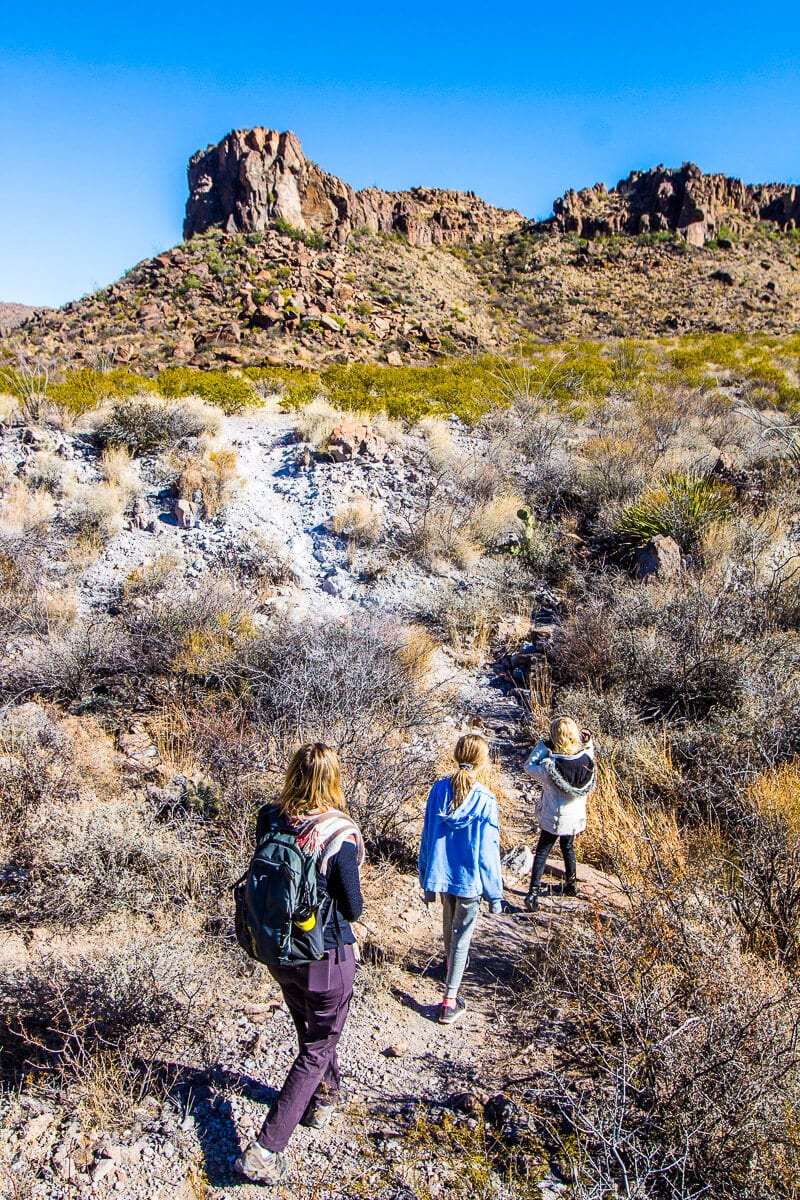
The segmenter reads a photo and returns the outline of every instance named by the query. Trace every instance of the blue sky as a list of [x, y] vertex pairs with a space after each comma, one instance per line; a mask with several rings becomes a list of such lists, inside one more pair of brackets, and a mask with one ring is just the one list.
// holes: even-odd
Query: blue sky
[[606, 8], [580, 0], [555, 8], [533, 4], [409, 6], [368, 4], [245, 7], [145, 1], [121, 8], [77, 1], [72, 5], [12, 6], [0, 31], [0, 300], [57, 305], [114, 280], [132, 264], [180, 241], [188, 156], [236, 127], [263, 125], [297, 132], [309, 157], [357, 187], [403, 188], [423, 184], [475, 191], [491, 202], [542, 218], [562, 191], [603, 180], [610, 185], [633, 169], [694, 159], [705, 171], [723, 171], [751, 182], [800, 182], [800, 62], [800, 8], [787, 0], [739, 8], [713, 0], [701, 7], [642, 4]]

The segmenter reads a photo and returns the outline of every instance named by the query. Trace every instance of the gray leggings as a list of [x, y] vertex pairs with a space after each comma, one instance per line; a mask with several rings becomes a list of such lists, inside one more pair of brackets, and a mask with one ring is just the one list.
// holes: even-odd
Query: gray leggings
[[470, 942], [473, 934], [480, 906], [480, 897], [461, 897], [443, 893], [441, 897], [443, 908], [443, 934], [448, 966], [445, 994], [448, 998], [456, 998], [465, 970]]

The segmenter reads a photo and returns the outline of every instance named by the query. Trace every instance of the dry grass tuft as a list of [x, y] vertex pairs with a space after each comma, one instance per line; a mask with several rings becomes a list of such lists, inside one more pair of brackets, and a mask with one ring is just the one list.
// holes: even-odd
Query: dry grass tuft
[[331, 520], [331, 527], [336, 534], [346, 537], [353, 544], [372, 544], [379, 540], [383, 527], [383, 514], [372, 499], [365, 495], [353, 495], [334, 515]]
[[796, 758], [762, 774], [747, 789], [747, 796], [762, 816], [768, 819], [777, 819], [785, 823], [795, 837], [800, 839], [800, 758]]
[[522, 531], [523, 524], [518, 514], [523, 507], [523, 500], [517, 493], [500, 494], [490, 499], [476, 510], [470, 521], [470, 533], [477, 543], [486, 548], [494, 548], [514, 542]]
[[11, 425], [19, 413], [19, 403], [18, 398], [10, 394], [0, 391], [0, 425]]
[[326, 445], [334, 428], [341, 423], [345, 415], [327, 400], [321, 397], [317, 397], [295, 413], [294, 428], [298, 437], [318, 449]]
[[0, 532], [11, 537], [21, 537], [48, 524], [55, 515], [56, 506], [51, 494], [43, 488], [31, 490], [22, 480], [15, 480], [8, 488], [0, 504]]
[[70, 491], [66, 513], [75, 538], [95, 547], [102, 547], [121, 532], [126, 501], [123, 493], [110, 482], [91, 485], [76, 484]]
[[207, 519], [213, 519], [222, 513], [232, 497], [239, 482], [236, 472], [236, 453], [232, 448], [206, 446], [201, 453], [186, 460], [180, 474], [177, 485], [179, 496], [193, 500], [199, 491], [204, 513]]
[[598, 758], [598, 785], [587, 806], [587, 828], [580, 841], [581, 857], [599, 868], [610, 868], [625, 878], [641, 883], [651, 870], [654, 854], [666, 869], [679, 876], [686, 868], [687, 848], [677, 820], [676, 809], [665, 800], [649, 799], [655, 785], [662, 796], [672, 787], [680, 788], [680, 775], [673, 763], [666, 742], [642, 736], [627, 746], [624, 763], [616, 755]]
[[100, 462], [101, 471], [107, 483], [118, 491], [126, 508], [130, 503], [142, 490], [141, 479], [132, 464], [132, 456], [130, 452], [124, 445], [106, 447], [103, 453]]

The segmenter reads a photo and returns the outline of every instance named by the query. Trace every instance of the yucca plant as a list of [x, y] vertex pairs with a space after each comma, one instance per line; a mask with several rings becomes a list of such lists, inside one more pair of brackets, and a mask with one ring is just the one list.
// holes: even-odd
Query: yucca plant
[[623, 544], [631, 549], [644, 544], [657, 535], [671, 536], [685, 553], [697, 552], [702, 534], [712, 523], [726, 519], [731, 515], [732, 491], [728, 485], [705, 476], [696, 476], [676, 473], [667, 476], [623, 510], [617, 524], [617, 532]]

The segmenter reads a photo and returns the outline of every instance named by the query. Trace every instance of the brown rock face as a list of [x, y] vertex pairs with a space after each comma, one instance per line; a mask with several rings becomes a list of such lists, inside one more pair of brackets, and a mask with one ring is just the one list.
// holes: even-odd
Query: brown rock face
[[735, 228], [738, 216], [773, 222], [784, 231], [800, 225], [800, 187], [788, 185], [745, 185], [741, 181], [719, 174], [704, 175], [696, 165], [690, 163], [677, 170], [660, 167], [644, 172], [633, 172], [609, 192], [602, 183], [578, 192], [571, 190], [554, 202], [554, 226], [561, 232], [575, 232], [584, 238], [665, 231], [679, 232], [689, 244], [702, 245], [717, 234], [722, 224]]
[[230, 132], [219, 144], [193, 155], [188, 167], [189, 191], [183, 234], [187, 238], [216, 226], [228, 232], [265, 230], [279, 219], [309, 233], [317, 233], [336, 244], [343, 244], [352, 231], [364, 226], [372, 232], [402, 233], [413, 247], [459, 242], [472, 243], [495, 238], [519, 228], [524, 221], [519, 213], [494, 208], [470, 193], [420, 188], [394, 194], [370, 187], [359, 192], [306, 159], [297, 136], [260, 128]]

